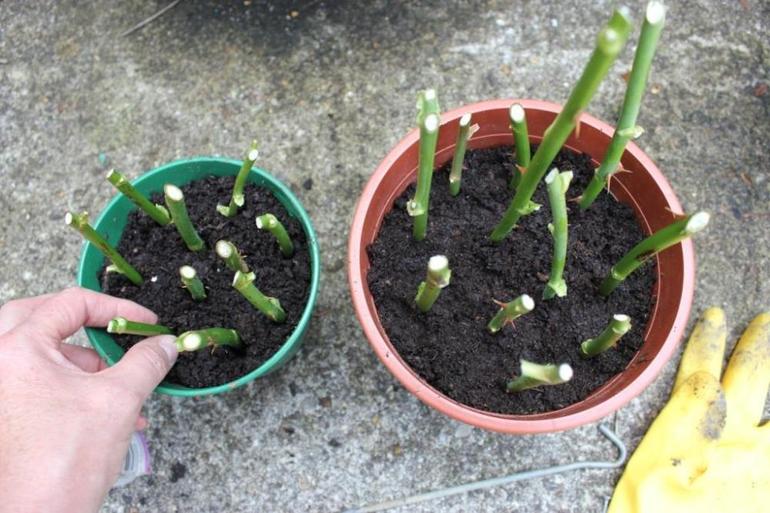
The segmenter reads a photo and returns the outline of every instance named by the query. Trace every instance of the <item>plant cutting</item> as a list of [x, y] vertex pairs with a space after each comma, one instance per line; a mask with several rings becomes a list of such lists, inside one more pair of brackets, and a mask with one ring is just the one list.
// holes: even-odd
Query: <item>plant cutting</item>
[[[632, 24], [626, 11], [618, 11], [612, 16], [575, 88], [564, 107], [534, 100], [499, 100], [470, 105], [444, 114], [437, 131], [431, 187], [417, 195], [424, 161], [434, 135], [420, 126], [391, 151], [371, 178], [359, 200], [351, 230], [349, 276], [355, 310], [369, 340], [381, 360], [408, 389], [430, 405], [451, 416], [474, 425], [503, 432], [526, 433], [560, 430], [590, 422], [613, 411], [639, 393], [657, 374], [679, 343], [692, 300], [694, 271], [693, 246], [689, 238], [681, 238], [668, 245], [651, 245], [658, 253], [632, 249], [683, 217], [681, 205], [658, 169], [634, 143], [627, 143], [622, 158], [624, 172], [612, 176], [612, 190], [603, 189], [589, 209], [581, 209], [572, 192], [586, 190], [610, 143], [613, 129], [583, 111], [620, 50]], [[442, 290], [438, 307], [421, 313], [406, 293], [421, 276], [419, 262], [438, 252], [452, 261], [452, 285]], [[520, 361], [567, 363], [572, 371], [571, 380], [508, 392], [507, 386]], [[488, 322], [506, 309], [491, 309], [489, 298], [519, 296], [528, 291], [540, 291], [547, 300], [502, 330]], [[467, 142], [463, 164], [462, 195], [452, 195], [450, 177], [460, 137], [460, 119], [468, 113], [480, 128]], [[412, 198], [428, 195], [431, 221], [422, 239], [414, 231]], [[639, 265], [627, 273], [607, 296], [600, 285], [628, 252]], [[621, 340], [601, 337], [609, 319], [620, 311], [629, 317], [630, 327]], [[525, 123], [532, 151], [528, 166], [521, 166], [514, 121]], [[581, 343], [598, 338], [605, 349], [589, 359], [582, 355]], [[511, 170], [522, 170], [515, 192], [510, 192]], [[514, 104], [520, 105], [526, 115], [511, 115]], [[548, 201], [550, 208], [536, 209]]]
[[[140, 338], [158, 333], [179, 334], [177, 343], [184, 352], [157, 391], [174, 395], [191, 396], [218, 393], [238, 387], [281, 367], [299, 348], [316, 300], [320, 268], [317, 242], [310, 222], [297, 199], [286, 187], [264, 171], [254, 167], [255, 149], [252, 145], [243, 161], [213, 158], [201, 158], [167, 164], [130, 183], [111, 172], [109, 179], [119, 191], [90, 230], [73, 215], [66, 217], [90, 241], [84, 246], [77, 284], [140, 303], [158, 314], [158, 325], [143, 325], [116, 318], [106, 331], [90, 327], [86, 333], [97, 351], [112, 365]], [[283, 317], [278, 323], [259, 312], [231, 284], [236, 273], [250, 270], [260, 289], [280, 299]], [[261, 236], [253, 220], [267, 211], [279, 218], [295, 249], [289, 258], [276, 251], [274, 241]], [[115, 272], [109, 272], [100, 251], [116, 262]], [[168, 212], [169, 222], [164, 223], [149, 213]], [[134, 269], [140, 280], [135, 280], [123, 261]], [[233, 216], [222, 215], [230, 212], [230, 204], [235, 205]], [[232, 251], [223, 256], [223, 243]]]

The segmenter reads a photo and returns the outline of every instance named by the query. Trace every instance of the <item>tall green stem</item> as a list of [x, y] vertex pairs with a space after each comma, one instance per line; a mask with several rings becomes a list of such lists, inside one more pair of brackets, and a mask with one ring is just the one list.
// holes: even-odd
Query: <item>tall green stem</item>
[[613, 137], [600, 166], [596, 171], [593, 178], [581, 196], [580, 208], [584, 210], [591, 206], [612, 175], [619, 169], [621, 159], [627, 144], [631, 139], [640, 136], [642, 131], [640, 127], [636, 126], [636, 122], [655, 51], [664, 24], [665, 14], [665, 7], [661, 2], [654, 0], [648, 4], [625, 95], [621, 114]]
[[501, 330], [506, 324], [511, 323], [516, 319], [523, 315], [532, 311], [535, 306], [534, 300], [528, 294], [523, 294], [508, 303], [498, 303], [500, 309], [487, 325], [489, 331], [494, 334]]
[[615, 314], [609, 324], [602, 332], [599, 336], [587, 340], [581, 343], [581, 355], [585, 357], [593, 357], [615, 346], [622, 336], [626, 334], [631, 328], [630, 316], [622, 314]]
[[249, 271], [248, 266], [236, 247], [231, 242], [224, 240], [219, 240], [215, 246], [215, 251], [220, 258], [224, 261], [228, 268], [235, 272], [236, 271], [240, 271], [245, 273]]
[[113, 169], [109, 171], [106, 178], [114, 186], [139, 208], [160, 225], [165, 226], [171, 222], [171, 218], [165, 207], [154, 204], [137, 190], [122, 174]]
[[631, 24], [626, 9], [616, 10], [605, 28], [600, 32], [595, 49], [583, 73], [564, 106], [553, 122], [544, 133], [544, 137], [521, 180], [514, 197], [500, 222], [489, 236], [493, 242], [501, 242], [516, 225], [521, 217], [536, 210], [536, 206], [531, 200], [538, 184], [568, 137], [575, 127], [580, 115], [590, 101], [598, 87], [622, 48], [630, 32]]
[[418, 291], [416, 296], [415, 301], [419, 310], [424, 313], [429, 311], [439, 296], [442, 289], [449, 285], [451, 277], [451, 271], [449, 268], [447, 256], [441, 255], [437, 255], [430, 258], [428, 265], [426, 280], [421, 282], [418, 287]]
[[430, 193], [436, 147], [440, 121], [437, 95], [433, 89], [429, 89], [418, 95], [418, 112], [417, 121], [420, 132], [418, 170], [417, 184], [414, 198], [407, 203], [407, 210], [410, 216], [414, 217], [413, 236], [418, 242], [425, 238], [427, 229]]
[[253, 283], [255, 279], [254, 273], [244, 273], [239, 271], [235, 274], [232, 286], [239, 292], [256, 308], [274, 322], [278, 323], [282, 323], [286, 320], [286, 315], [277, 298], [267, 296], [260, 291]]
[[137, 286], [143, 284], [143, 278], [136, 269], [132, 266], [99, 234], [90, 226], [87, 211], [80, 214], [74, 214], [68, 211], [65, 216], [65, 223], [81, 233], [84, 238], [91, 243], [108, 259], [112, 262], [113, 269], [122, 274]]
[[638, 267], [658, 253], [704, 229], [709, 224], [710, 216], [707, 212], [701, 211], [677, 220], [646, 238], [635, 246], [617, 263], [611, 268], [610, 272], [600, 286], [600, 295], [607, 296]]
[[180, 278], [184, 286], [188, 291], [193, 299], [196, 301], [200, 301], [206, 298], [205, 288], [196, 271], [192, 266], [186, 265], [179, 268]]
[[249, 173], [259, 155], [257, 141], [253, 140], [245, 157], [241, 167], [235, 179], [232, 195], [228, 205], [217, 205], [217, 212], [227, 217], [233, 217], [237, 212], [238, 208], [243, 206], [245, 202], [244, 194], [244, 190]]
[[511, 129], [513, 134], [516, 151], [516, 157], [517, 165], [515, 169], [509, 185], [510, 189], [515, 189], [520, 181], [522, 173], [525, 172], [530, 163], [530, 151], [531, 153], [525, 109], [517, 103], [511, 106], [509, 110], [509, 116]]
[[122, 317], [115, 317], [107, 324], [107, 332], [114, 334], [127, 334], [148, 337], [174, 333], [168, 327], [156, 324], [150, 324], [132, 321]]
[[203, 249], [205, 244], [198, 234], [189, 217], [181, 189], [171, 184], [166, 184], [164, 187], [165, 201], [173, 222], [182, 238], [187, 246], [191, 251], [199, 251]]
[[450, 172], [449, 179], [450, 194], [455, 197], [460, 191], [465, 152], [468, 141], [479, 128], [479, 124], [470, 125], [471, 117], [471, 113], [465, 113], [460, 119], [458, 125], [459, 125], [458, 132], [453, 159]]
[[208, 328], [199, 330], [189, 331], [182, 334], [176, 339], [177, 348], [179, 352], [185, 352], [196, 351], [206, 347], [212, 347], [227, 346], [238, 349], [242, 347], [242, 343], [238, 334], [235, 330], [223, 328]]
[[548, 226], [553, 238], [553, 256], [549, 279], [543, 292], [543, 299], [550, 299], [555, 296], [564, 297], [567, 293], [567, 285], [563, 277], [563, 273], [566, 263], [568, 239], [568, 223], [566, 201], [566, 194], [573, 175], [571, 171], [560, 173], [555, 167], [545, 178], [552, 215], [552, 223]]
[[280, 221], [271, 213], [266, 213], [256, 218], [256, 225], [259, 230], [266, 229], [274, 236], [284, 257], [288, 258], [292, 256], [294, 252], [294, 246], [290, 237], [287, 231]]
[[548, 364], [542, 365], [527, 361], [522, 359], [520, 376], [508, 382], [506, 389], [509, 392], [517, 392], [533, 388], [540, 386], [561, 384], [569, 381], [573, 375], [573, 369], [568, 363], [558, 364]]

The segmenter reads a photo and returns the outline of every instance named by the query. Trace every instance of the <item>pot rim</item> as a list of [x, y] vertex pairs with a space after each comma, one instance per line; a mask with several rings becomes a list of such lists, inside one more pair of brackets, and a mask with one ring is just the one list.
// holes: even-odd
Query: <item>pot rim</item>
[[[288, 187], [268, 172], [258, 167], [253, 167], [249, 173], [260, 178], [263, 186], [270, 190], [272, 194], [278, 193], [284, 196], [295, 213], [306, 235], [310, 264], [311, 277], [307, 300], [302, 314], [297, 325], [280, 347], [270, 358], [251, 371], [227, 383], [209, 387], [194, 388], [168, 384], [164, 381], [154, 390], [159, 393], [174, 396], [191, 397], [218, 394], [240, 387], [279, 368], [282, 360], [300, 344], [312, 316], [318, 294], [320, 277], [320, 254], [316, 234], [309, 216], [300, 201]], [[212, 156], [198, 156], [171, 161], [144, 173], [130, 181], [134, 185], [159, 175], [184, 172], [180, 167], [214, 162], [232, 164], [236, 170], [243, 164], [241, 160]], [[86, 327], [85, 331], [91, 345], [104, 360], [111, 366], [117, 362], [103, 347], [97, 336], [97, 331], [101, 334], [104, 330]], [[117, 204], [125, 196], [121, 193], [116, 193], [102, 210], [92, 225], [96, 228], [106, 221]], [[86, 250], [91, 246], [91, 242], [84, 242], [81, 249], [77, 275], [77, 286], [84, 286], [84, 278], [87, 268], [85, 261]]]
[[[562, 431], [596, 421], [620, 408], [642, 392], [656, 377], [674, 353], [683, 335], [691, 310], [695, 280], [695, 255], [693, 243], [689, 238], [681, 243], [683, 258], [682, 292], [672, 327], [660, 349], [640, 374], [615, 394], [592, 407], [555, 418], [543, 418], [544, 414], [551, 416], [559, 411], [528, 415], [509, 415], [483, 411], [460, 403], [448, 397], [424, 381], [400, 357], [385, 336], [380, 332], [367, 304], [368, 288], [361, 270], [362, 253], [366, 251], [362, 246], [366, 213], [381, 182], [401, 155], [419, 140], [419, 129], [413, 129], [400, 140], [379, 164], [362, 191], [355, 208], [348, 243], [348, 278], [354, 310], [369, 343], [380, 360], [404, 387], [426, 404], [452, 418], [484, 429], [505, 433], [526, 434]], [[528, 99], [499, 99], [479, 102], [451, 110], [441, 115], [441, 126], [458, 119], [464, 114], [492, 110], [507, 109], [515, 102], [521, 103], [526, 110], [544, 110], [558, 113], [563, 106], [551, 102]], [[681, 205], [668, 181], [647, 155], [634, 143], [630, 141], [625, 150], [634, 156], [660, 187], [666, 201], [674, 211], [682, 211]], [[584, 112], [580, 118], [581, 123], [591, 125], [611, 139], [614, 130], [610, 125]]]

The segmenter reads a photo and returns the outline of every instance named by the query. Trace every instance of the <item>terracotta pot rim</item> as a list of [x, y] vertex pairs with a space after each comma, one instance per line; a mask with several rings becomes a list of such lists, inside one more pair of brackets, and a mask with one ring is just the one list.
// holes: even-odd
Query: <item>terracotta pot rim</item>
[[[419, 377], [397, 354], [388, 340], [380, 332], [367, 304], [368, 288], [361, 270], [362, 253], [366, 250], [362, 245], [365, 216], [381, 182], [399, 157], [419, 140], [419, 130], [413, 129], [399, 141], [380, 163], [362, 191], [355, 208], [348, 243], [348, 278], [354, 310], [368, 341], [380, 360], [405, 388], [426, 404], [457, 420], [492, 431], [521, 434], [560, 431], [593, 422], [613, 412], [641, 393], [655, 378], [674, 353], [683, 335], [691, 309], [695, 279], [695, 251], [691, 240], [684, 241], [681, 246], [683, 258], [682, 292], [673, 324], [662, 346], [640, 374], [617, 393], [589, 408], [554, 418], [544, 418], [560, 411], [529, 415], [508, 415], [489, 412], [466, 406], [444, 395]], [[561, 105], [540, 100], [518, 99], [499, 99], [475, 103], [446, 112], [441, 117], [442, 125], [468, 112], [474, 113], [491, 110], [506, 109], [514, 102], [520, 102], [525, 108], [557, 112], [561, 110]], [[669, 183], [652, 161], [636, 144], [630, 142], [625, 150], [636, 158], [659, 186], [671, 210], [681, 212], [682, 207]], [[610, 138], [615, 131], [610, 125], [585, 113], [581, 117], [581, 123], [595, 127]]]

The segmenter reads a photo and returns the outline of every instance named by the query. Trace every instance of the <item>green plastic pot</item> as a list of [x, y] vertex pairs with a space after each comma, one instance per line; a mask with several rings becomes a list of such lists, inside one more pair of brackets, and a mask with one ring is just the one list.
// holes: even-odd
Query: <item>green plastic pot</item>
[[[270, 190], [292, 216], [299, 220], [305, 232], [311, 264], [311, 281], [308, 299], [298, 325], [281, 347], [271, 358], [249, 373], [223, 385], [201, 388], [191, 388], [164, 382], [155, 389], [158, 393], [176, 396], [199, 396], [223, 393], [241, 386], [278, 369], [286, 363], [300, 348], [316, 302], [320, 275], [320, 255], [316, 236], [310, 219], [299, 201], [287, 187], [264, 170], [252, 168], [247, 181]], [[163, 185], [169, 183], [182, 186], [196, 180], [212, 176], [235, 176], [241, 167], [242, 161], [212, 157], [199, 157], [168, 163], [147, 173], [132, 182], [139, 191], [146, 195], [162, 191]], [[126, 224], [128, 215], [135, 207], [123, 194], [117, 194], [109, 203], [95, 222], [94, 228], [114, 245], [119, 241]], [[83, 247], [77, 277], [78, 286], [101, 292], [99, 273], [103, 265], [104, 256], [90, 243], [86, 242]], [[104, 329], [86, 328], [88, 339], [100, 356], [110, 365], [116, 364], [125, 352]]]

